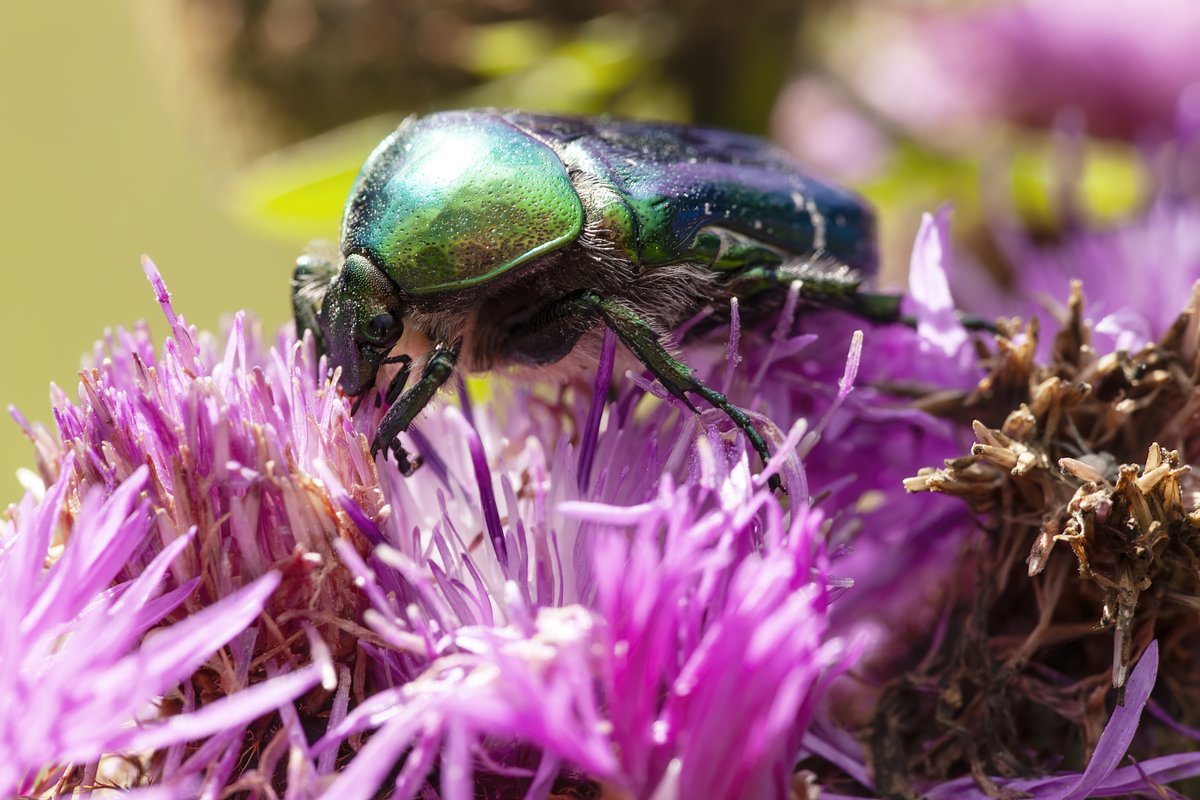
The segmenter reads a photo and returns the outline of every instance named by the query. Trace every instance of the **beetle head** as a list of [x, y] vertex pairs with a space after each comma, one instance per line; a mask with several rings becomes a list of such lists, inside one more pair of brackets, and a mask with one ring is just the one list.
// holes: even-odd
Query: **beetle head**
[[401, 292], [384, 273], [363, 255], [354, 254], [346, 257], [341, 270], [329, 285], [320, 313], [320, 326], [332, 366], [341, 368], [340, 384], [349, 395], [359, 395], [373, 384], [380, 365], [403, 333], [403, 305]]

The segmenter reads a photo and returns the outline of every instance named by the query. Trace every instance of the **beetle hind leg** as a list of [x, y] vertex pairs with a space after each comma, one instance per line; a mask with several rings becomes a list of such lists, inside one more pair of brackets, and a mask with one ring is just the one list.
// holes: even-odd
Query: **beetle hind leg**
[[815, 260], [806, 262], [755, 266], [742, 271], [732, 278], [728, 286], [730, 295], [742, 298], [751, 298], [768, 291], [785, 289], [795, 283], [800, 283], [799, 299], [810, 306], [843, 310], [864, 319], [885, 324], [907, 322], [901, 312], [902, 295], [875, 293], [864, 290], [862, 279], [858, 273], [844, 266]]
[[[730, 295], [748, 299], [769, 290], [784, 289], [798, 282], [800, 286], [800, 299], [812, 306], [842, 310], [865, 320], [883, 324], [899, 323], [914, 328], [917, 324], [916, 318], [902, 312], [903, 294], [878, 293], [864, 290], [862, 279], [857, 272], [844, 266], [816, 261], [793, 264], [765, 265], [748, 268], [734, 276], [728, 285]], [[968, 330], [995, 333], [997, 329], [994, 322], [973, 315], [958, 313], [959, 323]]]

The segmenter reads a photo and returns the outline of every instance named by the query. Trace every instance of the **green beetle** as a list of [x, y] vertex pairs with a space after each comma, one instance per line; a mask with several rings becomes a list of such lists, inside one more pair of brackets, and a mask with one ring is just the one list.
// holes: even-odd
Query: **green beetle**
[[[884, 322], [899, 320], [899, 297], [863, 293], [860, 283], [876, 266], [873, 215], [857, 196], [803, 174], [789, 158], [764, 140], [745, 135], [669, 124], [480, 111], [454, 111], [408, 119], [369, 156], [351, 191], [344, 214], [339, 257], [302, 256], [293, 279], [293, 304], [298, 330], [311, 329], [349, 395], [361, 396], [374, 385], [380, 366], [396, 362], [402, 367], [387, 392], [389, 407], [372, 441], [372, 452], [390, 451], [405, 472], [412, 468], [397, 439], [457, 367], [471, 372], [516, 366], [540, 368], [570, 360], [595, 364], [600, 338], [597, 322], [609, 327], [670, 393], [694, 409], [686, 394], [695, 394], [725, 412], [766, 462], [770, 449], [744, 412], [704, 384], [662, 344], [664, 335], [707, 305], [734, 297], [749, 298], [800, 281], [802, 299]], [[425, 358], [418, 381], [406, 388], [413, 356]]]

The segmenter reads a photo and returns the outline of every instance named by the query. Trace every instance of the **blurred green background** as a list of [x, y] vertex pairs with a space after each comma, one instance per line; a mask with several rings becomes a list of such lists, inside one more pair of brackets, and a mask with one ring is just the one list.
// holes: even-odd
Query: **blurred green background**
[[[52, 380], [74, 397], [78, 371], [104, 328], [148, 319], [157, 338], [165, 328], [138, 260], [144, 252], [155, 260], [188, 321], [208, 329], [237, 308], [253, 309], [269, 328], [288, 319], [287, 284], [294, 256], [310, 237], [334, 237], [344, 190], [366, 153], [406, 109], [489, 104], [686, 119], [697, 111], [668, 81], [672, 73], [710, 82], [715, 70], [727, 73], [698, 104], [762, 129], [792, 48], [779, 45], [745, 57], [697, 59], [727, 13], [722, 3], [697, 3], [688, 10], [666, 15], [643, 3], [498, 3], [432, 4], [413, 2], [238, 2], [234, 0], [129, 0], [123, 3], [48, 2], [0, 3], [0, 83], [5, 110], [3, 215], [9, 275], [0, 327], [0, 399], [19, 408], [30, 420], [52, 426], [47, 389]], [[17, 468], [32, 464], [32, 449], [15, 422], [0, 423], [0, 502], [18, 497]], [[790, 43], [800, 7], [775, 0], [755, 0], [761, 11], [753, 25], [778, 43]], [[332, 142], [258, 168], [256, 159], [342, 123], [381, 114]]]
[[[1181, 89], [1195, 79], [1192, 38], [1182, 36], [1174, 49], [1132, 27], [1111, 10], [1096, 22], [1089, 2], [1038, 0], [738, 0], [445, 0], [129, 0], [113, 3], [47, 1], [0, 3], [0, 84], [3, 88], [4, 219], [9, 280], [0, 317], [0, 399], [50, 426], [47, 386], [53, 380], [73, 396], [81, 358], [106, 328], [147, 318], [157, 335], [165, 328], [138, 261], [143, 252], [154, 258], [188, 321], [209, 330], [238, 308], [252, 309], [270, 330], [289, 318], [288, 281], [295, 256], [311, 238], [335, 238], [344, 194], [366, 153], [405, 113], [452, 107], [492, 106], [689, 121], [773, 136], [811, 171], [857, 187], [878, 209], [886, 283], [902, 281], [919, 215], [952, 201], [962, 258], [1004, 279], [1004, 262], [987, 220], [1016, 223], [1045, 243], [1075, 220], [1116, 220], [1146, 198], [1145, 177], [1131, 145], [1169, 128]], [[1115, 94], [1107, 72], [1069, 71], [1060, 63], [1081, 29], [1123, 47], [1124, 61], [1154, 66], [1164, 92], [1151, 106], [1140, 84]], [[0, 502], [17, 497], [15, 470], [32, 462], [32, 449], [15, 423], [0, 423]]]
[[[220, 316], [243, 306], [255, 309], [270, 326], [282, 322], [289, 309], [286, 286], [295, 247], [251, 232], [222, 210], [223, 178], [197, 138], [189, 135], [182, 115], [165, 112], [167, 86], [157, 78], [133, 8], [125, 4], [42, 0], [0, 4], [0, 82], [4, 123], [0, 131], [4, 184], [1, 200], [6, 284], [0, 291], [0, 401], [17, 406], [30, 419], [52, 425], [47, 390], [52, 380], [74, 396], [82, 356], [107, 327], [149, 318], [157, 336], [165, 328], [138, 260], [143, 252], [154, 257], [187, 318], [200, 326], [213, 327]], [[0, 424], [0, 503], [19, 497], [15, 469], [32, 464], [32, 448], [8, 415]]]

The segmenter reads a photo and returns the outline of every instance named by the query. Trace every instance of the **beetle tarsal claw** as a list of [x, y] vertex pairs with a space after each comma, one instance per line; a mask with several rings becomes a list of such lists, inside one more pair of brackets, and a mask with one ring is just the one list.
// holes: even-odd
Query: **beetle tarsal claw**
[[399, 471], [406, 477], [412, 474], [422, 465], [424, 460], [420, 455], [412, 456], [401, 443], [398, 435], [393, 437], [390, 442], [384, 442], [382, 436], [376, 435], [371, 445], [371, 456], [376, 456], [381, 452], [385, 454], [385, 460], [389, 458], [395, 462]]
[[423, 459], [420, 455], [410, 458], [409, 454], [401, 444], [398, 437], [391, 442], [388, 450], [402, 475], [407, 477], [415, 472], [423, 464]]

